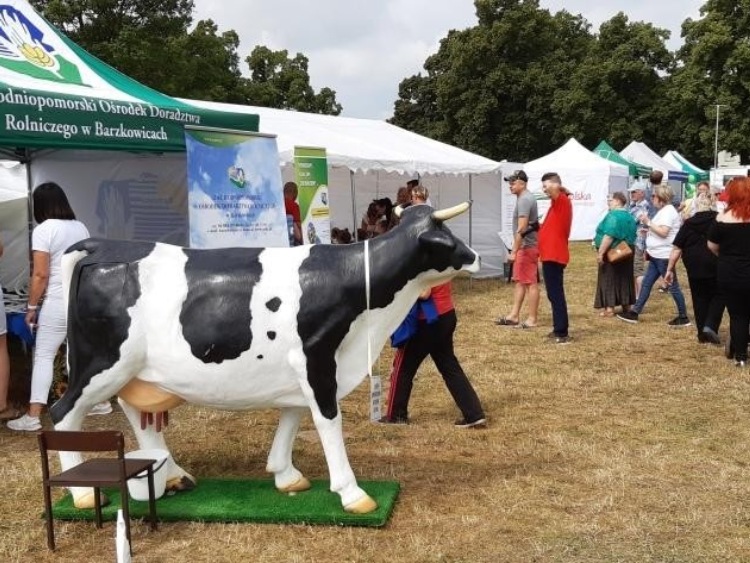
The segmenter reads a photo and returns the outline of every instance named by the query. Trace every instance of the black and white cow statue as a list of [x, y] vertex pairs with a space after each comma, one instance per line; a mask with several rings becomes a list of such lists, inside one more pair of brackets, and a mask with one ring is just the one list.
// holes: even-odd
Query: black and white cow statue
[[[359, 385], [367, 374], [368, 331], [375, 357], [424, 289], [447, 281], [460, 271], [477, 272], [480, 256], [452, 234], [443, 222], [469, 209], [469, 202], [455, 207], [439, 211], [425, 205], [405, 209], [399, 227], [369, 242], [370, 305], [367, 309], [364, 244], [303, 246], [291, 248], [192, 250], [166, 244], [89, 239], [70, 247], [63, 259], [63, 276], [67, 283], [69, 386], [64, 395], [50, 409], [57, 430], [78, 430], [90, 407], [116, 394], [142, 449], [168, 449], [158, 424], [147, 424], [183, 402], [229, 410], [280, 408], [281, 416], [267, 461], [267, 471], [273, 473], [278, 491], [302, 491], [311, 485], [292, 462], [292, 447], [303, 413], [309, 408], [322, 444], [329, 471], [331, 490], [339, 494], [345, 511], [365, 514], [378, 506], [358, 485], [345, 452], [339, 401]], [[168, 488], [191, 488], [195, 480], [169, 457]], [[76, 507], [93, 507], [93, 489], [72, 489]], [[81, 462], [79, 453], [60, 453], [63, 470]]]

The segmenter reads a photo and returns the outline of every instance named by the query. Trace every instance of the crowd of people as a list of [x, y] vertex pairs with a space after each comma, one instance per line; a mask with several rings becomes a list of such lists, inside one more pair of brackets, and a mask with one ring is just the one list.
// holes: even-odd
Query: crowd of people
[[[692, 326], [675, 266], [682, 259], [692, 298], [694, 322], [699, 343], [720, 344], [719, 330], [725, 308], [729, 314], [729, 353], [738, 367], [746, 367], [750, 327], [750, 178], [732, 178], [719, 199], [706, 181], [697, 185], [695, 197], [675, 207], [672, 189], [662, 181], [661, 173], [653, 172], [648, 185], [637, 180], [627, 192], [614, 192], [608, 199], [608, 210], [597, 226], [593, 244], [596, 250], [597, 276], [593, 305], [602, 317], [614, 317], [630, 323], [638, 323], [656, 284], [673, 298], [677, 315], [666, 324], [675, 328]], [[60, 258], [67, 247], [89, 236], [86, 226], [78, 221], [61, 187], [51, 182], [38, 186], [33, 193], [34, 218], [37, 224], [32, 233], [32, 264], [26, 322], [36, 333], [29, 409], [23, 416], [8, 403], [9, 364], [4, 313], [0, 321], [0, 417], [12, 431], [35, 431], [41, 428], [40, 415], [47, 402], [52, 379], [54, 357], [66, 337]], [[569, 193], [557, 172], [542, 175], [542, 189], [550, 201], [549, 212], [541, 218], [525, 172], [519, 169], [505, 179], [516, 200], [512, 219], [513, 241], [509, 254], [515, 284], [510, 312], [495, 321], [497, 325], [529, 330], [538, 327], [541, 272], [552, 315], [552, 329], [547, 336], [554, 344], [570, 344], [568, 308], [563, 275], [570, 259], [569, 240], [574, 215]], [[464, 428], [483, 427], [487, 421], [479, 398], [455, 355], [453, 340], [457, 320], [449, 282], [425, 291], [410, 313], [408, 334], [397, 332], [387, 411], [381, 422], [399, 424], [409, 423], [408, 407], [415, 375], [424, 358], [431, 356], [461, 414], [455, 425]], [[388, 197], [372, 201], [357, 231], [358, 241], [376, 237], [395, 227], [399, 220], [394, 208], [429, 204], [429, 190], [415, 180], [397, 190], [395, 206]], [[302, 243], [295, 184], [289, 181], [284, 187], [290, 246]], [[332, 243], [344, 244], [353, 241], [348, 229], [332, 229]], [[90, 414], [105, 414], [112, 411], [109, 401], [96, 406]]]
[[[701, 343], [722, 344], [718, 333], [725, 307], [729, 313], [730, 327], [728, 354], [740, 368], [746, 365], [750, 323], [750, 180], [744, 176], [732, 179], [720, 195], [712, 191], [708, 182], [699, 182], [694, 196], [675, 207], [673, 190], [663, 180], [662, 172], [654, 171], [646, 184], [638, 180], [628, 190], [629, 198], [622, 192], [612, 193], [608, 201], [608, 211], [597, 226], [593, 241], [598, 266], [594, 305], [602, 317], [614, 317], [629, 323], [638, 323], [654, 287], [670, 295], [675, 304], [676, 316], [666, 323], [671, 327], [689, 327], [693, 324], [688, 315], [686, 300], [678, 279], [677, 262], [682, 259], [690, 288], [697, 339]], [[567, 249], [572, 214], [567, 192], [556, 173], [547, 173], [542, 178], [542, 188], [551, 201], [550, 210], [540, 224], [536, 200], [528, 189], [528, 177], [521, 169], [506, 178], [516, 201], [513, 216], [514, 241], [508, 258], [513, 264], [514, 293], [510, 312], [494, 321], [499, 325], [522, 328], [536, 328], [539, 302], [539, 263], [552, 310], [553, 330], [547, 335], [560, 345], [569, 343], [567, 308], [562, 274], [569, 259]], [[523, 302], [528, 302], [526, 320], [520, 321]]]

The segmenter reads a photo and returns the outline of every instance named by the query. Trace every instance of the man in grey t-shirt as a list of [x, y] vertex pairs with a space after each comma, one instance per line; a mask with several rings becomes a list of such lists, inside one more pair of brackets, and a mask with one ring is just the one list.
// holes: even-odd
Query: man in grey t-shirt
[[[513, 219], [512, 223], [513, 229], [513, 233], [519, 233], [519, 218], [526, 218], [526, 224], [530, 225], [538, 223], [538, 212], [537, 201], [533, 194], [526, 189], [517, 194], [517, 200], [513, 215]], [[538, 245], [538, 232], [535, 230], [521, 237], [521, 241], [520, 248], [524, 248], [533, 247]]]
[[[528, 178], [524, 170], [517, 170], [510, 176], [504, 179], [509, 182], [510, 192], [518, 197], [513, 215], [513, 225], [514, 240], [509, 259], [513, 264], [513, 279], [515, 285], [512, 309], [508, 315], [499, 318], [494, 322], [499, 325], [526, 328], [536, 327], [539, 302], [538, 271], [538, 242], [537, 231], [539, 226], [537, 203], [535, 197], [527, 189]], [[524, 322], [519, 321], [522, 305], [528, 293], [528, 316]]]

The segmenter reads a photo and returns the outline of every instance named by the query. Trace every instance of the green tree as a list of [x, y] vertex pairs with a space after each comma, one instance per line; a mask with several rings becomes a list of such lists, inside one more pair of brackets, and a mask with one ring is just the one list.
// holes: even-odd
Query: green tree
[[336, 100], [335, 91], [325, 87], [316, 94], [310, 83], [308, 68], [309, 62], [307, 57], [299, 52], [291, 59], [287, 50], [274, 51], [264, 46], [256, 46], [246, 60], [250, 70], [250, 78], [244, 81], [243, 90], [246, 102], [259, 106], [302, 111], [314, 113], [337, 115], [341, 113], [342, 107]]
[[239, 66], [239, 57], [238, 53], [239, 41], [238, 35], [232, 30], [219, 34], [216, 24], [211, 20], [201, 20], [188, 35], [183, 35], [175, 40], [175, 50], [180, 52], [183, 58], [177, 72], [169, 72], [164, 92], [173, 92], [179, 96], [193, 99], [239, 103], [246, 102], [242, 90], [243, 80]]
[[553, 108], [560, 124], [559, 131], [566, 137], [574, 136], [586, 146], [594, 146], [600, 139], [606, 139], [616, 146], [622, 147], [635, 139], [644, 142], [659, 152], [667, 150], [672, 146], [663, 147], [663, 117], [666, 85], [663, 78], [673, 67], [673, 57], [665, 45], [670, 31], [656, 28], [650, 23], [628, 21], [628, 17], [622, 11], [602, 25], [585, 58], [577, 65], [558, 93]]
[[175, 94], [171, 73], [179, 72], [184, 58], [181, 48], [189, 26], [192, 21], [193, 0], [151, 0], [147, 2], [132, 0], [32, 0], [32, 4], [54, 25], [83, 48], [129, 76], [158, 90]]
[[261, 46], [255, 48], [247, 59], [252, 77], [244, 78], [240, 70], [239, 38], [233, 30], [220, 33], [216, 24], [210, 20], [199, 21], [191, 31], [194, 0], [31, 0], [33, 5], [53, 24], [84, 49], [136, 80], [166, 94], [186, 98], [258, 105], [337, 115], [342, 109], [332, 89], [325, 87], [316, 93], [309, 84], [308, 59], [301, 53], [289, 60], [286, 51], [275, 52]]
[[747, 162], [750, 157], [750, 115], [747, 111], [750, 101], [750, 0], [708, 0], [701, 9], [701, 16], [698, 20], [687, 19], [682, 26], [684, 45], [678, 52], [680, 66], [672, 78], [670, 92], [675, 107], [680, 107], [680, 120], [677, 124], [680, 144], [684, 147], [689, 146], [700, 155], [701, 164], [707, 165], [713, 162], [714, 129], [716, 114], [716, 104], [722, 104], [719, 147], [740, 154], [742, 162]]
[[393, 123], [492, 158], [525, 161], [550, 151], [560, 142], [559, 121], [551, 110], [558, 90], [568, 79], [578, 63], [585, 56], [593, 41], [588, 24], [582, 17], [563, 12], [554, 15], [540, 8], [537, 0], [475, 0], [478, 25], [461, 31], [452, 31], [442, 40], [438, 52], [425, 61], [426, 75], [412, 76], [401, 83], [394, 111]]

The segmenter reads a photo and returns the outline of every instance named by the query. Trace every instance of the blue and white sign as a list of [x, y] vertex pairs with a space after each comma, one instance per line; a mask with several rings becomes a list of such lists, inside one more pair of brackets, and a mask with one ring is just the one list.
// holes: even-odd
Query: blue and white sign
[[247, 247], [287, 247], [288, 241], [278, 151], [276, 137], [250, 133], [186, 127], [187, 168], [190, 248]]

